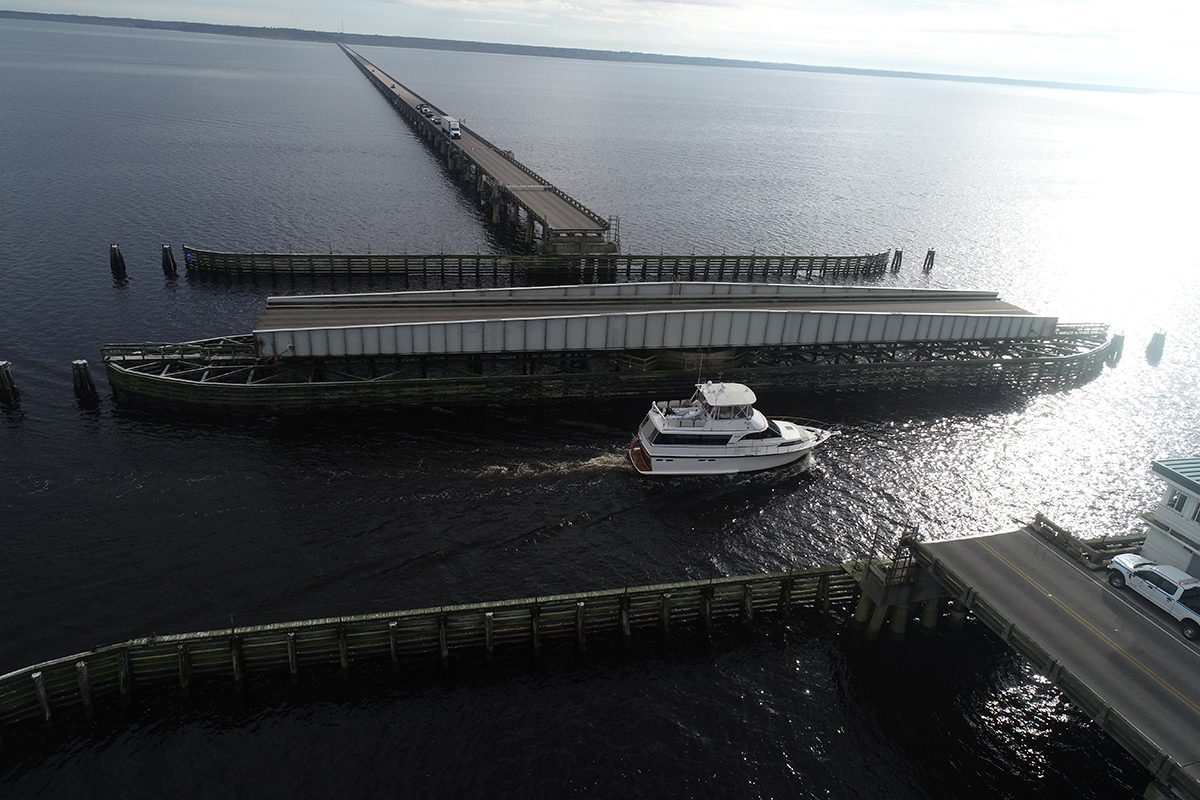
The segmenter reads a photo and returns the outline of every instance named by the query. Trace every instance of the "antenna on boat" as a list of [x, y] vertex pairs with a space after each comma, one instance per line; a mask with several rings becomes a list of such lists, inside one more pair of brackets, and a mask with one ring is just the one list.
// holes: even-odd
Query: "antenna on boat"
[[701, 350], [698, 368], [697, 383], [699, 385], [702, 381], [702, 372], [703, 366], [704, 352], [705, 351]]

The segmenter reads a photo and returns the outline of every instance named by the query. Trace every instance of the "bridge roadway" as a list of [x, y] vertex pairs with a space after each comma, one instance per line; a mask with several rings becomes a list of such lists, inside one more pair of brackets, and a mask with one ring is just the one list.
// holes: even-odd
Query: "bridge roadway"
[[1070, 672], [1141, 733], [1193, 780], [1200, 781], [1200, 649], [1183, 638], [1175, 621], [1132, 591], [1112, 589], [1105, 581], [1105, 572], [1091, 572], [1027, 529], [982, 537], [919, 545], [921, 560], [938, 560], [937, 570], [950, 573], [1049, 654], [1062, 669]]
[[526, 298], [504, 302], [475, 302], [464, 300], [440, 302], [428, 298], [420, 304], [406, 303], [400, 295], [392, 303], [381, 295], [348, 296], [294, 297], [271, 299], [255, 330], [263, 330], [529, 318], [608, 314], [669, 310], [726, 309], [768, 309], [776, 311], [834, 311], [1028, 316], [1029, 312], [996, 298], [968, 297], [951, 294], [945, 297], [900, 298], [806, 297], [731, 296], [678, 298], [554, 298], [543, 301]]
[[[451, 146], [457, 148], [548, 227], [557, 233], [576, 232], [599, 236], [609, 227], [555, 191], [554, 187], [541, 181], [512, 160], [496, 150], [493, 145], [460, 123], [461, 137], [458, 141], [445, 138]], [[448, 116], [443, 111], [411, 90], [348, 47], [342, 44], [342, 49], [382, 84], [380, 88], [392, 94], [393, 98], [403, 103], [428, 126], [439, 135], [445, 136], [440, 127], [420, 116], [416, 109], [423, 103], [430, 106], [438, 116]]]

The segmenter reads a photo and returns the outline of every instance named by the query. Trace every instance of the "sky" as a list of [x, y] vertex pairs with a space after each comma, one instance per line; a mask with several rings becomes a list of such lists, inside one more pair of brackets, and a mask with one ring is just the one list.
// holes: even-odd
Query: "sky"
[[1200, 0], [342, 0], [46, 0], [11, 4], [2, 6], [19, 10], [347, 32], [688, 55], [816, 65], [912, 71], [1200, 91]]

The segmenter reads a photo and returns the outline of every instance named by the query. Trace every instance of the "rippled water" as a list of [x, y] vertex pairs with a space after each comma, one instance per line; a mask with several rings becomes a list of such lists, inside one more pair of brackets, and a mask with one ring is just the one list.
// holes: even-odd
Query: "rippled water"
[[[269, 293], [345, 290], [345, 284], [163, 279], [157, 263], [161, 243], [258, 250], [486, 251], [497, 247], [473, 202], [334, 46], [0, 21], [0, 213], [0, 359], [12, 360], [22, 404], [0, 414], [0, 671], [150, 632], [567, 591], [837, 562], [867, 550], [883, 517], [914, 525], [933, 540], [987, 531], [1039, 511], [1087, 535], [1127, 532], [1160, 491], [1148, 460], [1200, 451], [1195, 310], [1200, 262], [1189, 236], [1199, 165], [1186, 137], [1198, 115], [1195, 99], [831, 76], [366, 48], [364, 54], [604, 215], [620, 214], [624, 249], [636, 252], [861, 252], [905, 248], [901, 285], [995, 288], [1016, 304], [1071, 321], [1106, 321], [1129, 336], [1124, 362], [1084, 388], [1017, 401], [978, 397], [809, 399], [788, 393], [763, 397], [764, 411], [831, 419], [844, 430], [821, 451], [812, 472], [647, 483], [626, 467], [621, 452], [643, 404], [602, 401], [547, 410], [427, 411], [228, 423], [119, 408], [77, 409], [70, 392], [70, 359], [97, 359], [102, 342], [191, 339], [250, 330]], [[81, 732], [34, 734], [4, 751], [0, 793], [16, 796], [389, 794], [708, 795], [827, 797], [1127, 797], [1141, 789], [1142, 771], [1003, 645], [976, 629], [898, 645], [868, 645], [824, 621], [800, 620], [748, 640], [731, 634], [712, 643], [466, 673], [444, 682], [424, 676], [285, 691], [262, 685], [238, 701], [207, 697]], [[105, 261], [109, 242], [121, 242], [131, 277], [114, 283]], [[1140, 351], [1155, 329], [1169, 332], [1163, 363], [1149, 366]], [[932, 276], [917, 268], [928, 246], [939, 250]]]

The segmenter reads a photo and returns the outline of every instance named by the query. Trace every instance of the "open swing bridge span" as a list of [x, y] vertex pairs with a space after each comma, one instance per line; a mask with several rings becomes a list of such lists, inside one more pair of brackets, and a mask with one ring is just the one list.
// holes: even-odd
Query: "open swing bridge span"
[[1073, 386], [1095, 377], [1119, 352], [1119, 340], [1107, 341], [1104, 325], [1061, 325], [1056, 318], [1030, 314], [987, 292], [862, 287], [700, 283], [639, 283], [271, 298], [254, 333], [174, 344], [113, 344], [102, 349], [109, 380], [119, 398], [245, 411], [292, 411], [353, 406], [496, 402], [505, 404], [592, 398], [649, 397], [693, 384], [698, 368], [766, 390], [822, 391], [974, 388], [1043, 391]]

